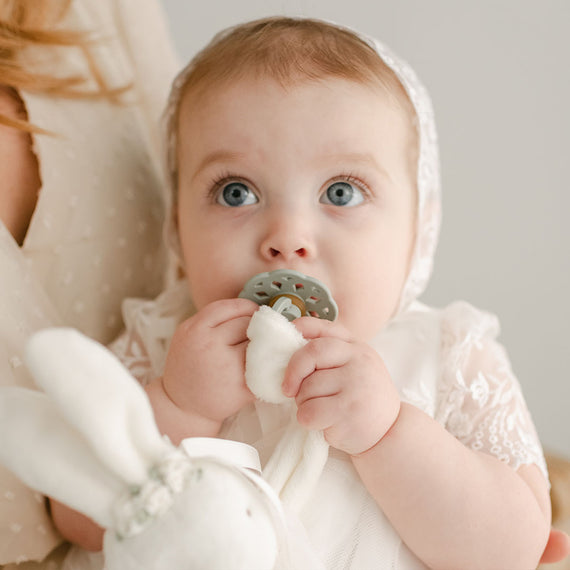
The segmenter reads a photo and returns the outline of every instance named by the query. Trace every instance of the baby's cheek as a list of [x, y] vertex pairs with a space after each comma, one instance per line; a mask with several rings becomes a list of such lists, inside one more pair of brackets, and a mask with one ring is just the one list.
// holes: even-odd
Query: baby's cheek
[[345, 311], [339, 315], [338, 323], [343, 326], [354, 336], [355, 340], [366, 342], [370, 341], [382, 327], [385, 323], [386, 319], [375, 310], [375, 307], [371, 307], [369, 303], [360, 303], [347, 307]]
[[227, 283], [227, 279], [222, 275], [211, 272], [205, 272], [204, 275], [188, 278], [190, 294], [194, 305], [197, 310], [201, 310], [212, 302], [224, 299], [235, 298], [234, 289]]

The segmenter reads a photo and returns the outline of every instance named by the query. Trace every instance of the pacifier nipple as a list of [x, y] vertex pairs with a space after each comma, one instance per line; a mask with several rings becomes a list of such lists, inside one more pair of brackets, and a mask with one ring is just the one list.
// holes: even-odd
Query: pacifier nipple
[[293, 295], [285, 294], [276, 296], [267, 304], [279, 313], [284, 315], [291, 321], [307, 314], [306, 309], [306, 305], [302, 299]]
[[239, 295], [240, 298], [247, 298], [261, 305], [268, 305], [291, 321], [302, 316], [308, 315], [333, 321], [338, 313], [338, 308], [328, 288], [316, 279], [293, 270], [280, 269], [274, 271], [257, 274], [248, 281]]

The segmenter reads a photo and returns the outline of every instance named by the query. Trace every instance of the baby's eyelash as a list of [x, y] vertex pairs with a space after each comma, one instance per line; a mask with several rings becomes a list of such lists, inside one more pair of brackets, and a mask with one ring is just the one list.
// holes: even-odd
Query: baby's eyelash
[[[212, 177], [207, 187], [209, 188], [208, 194], [211, 199], [216, 199], [218, 193], [223, 186], [231, 182], [243, 182], [249, 186], [250, 186], [248, 179], [230, 170], [225, 170]], [[361, 190], [366, 197], [370, 197], [372, 192], [368, 184], [359, 176], [351, 171], [346, 173], [342, 173], [331, 179], [330, 183], [341, 181], [353, 184]]]
[[230, 171], [222, 171], [222, 172], [212, 177], [208, 185], [209, 191], [208, 193], [211, 198], [216, 198], [218, 191], [226, 184], [231, 182], [242, 181], [246, 180], [241, 176], [236, 174]]
[[369, 197], [373, 194], [368, 184], [357, 175], [351, 172], [352, 173], [344, 173], [337, 176], [333, 179], [333, 182], [341, 181], [356, 185], [365, 195], [365, 196]]

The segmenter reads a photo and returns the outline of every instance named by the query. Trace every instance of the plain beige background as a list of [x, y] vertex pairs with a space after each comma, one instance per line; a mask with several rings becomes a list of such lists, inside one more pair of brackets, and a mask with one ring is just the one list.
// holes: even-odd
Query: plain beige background
[[444, 220], [434, 275], [423, 300], [437, 307], [461, 298], [499, 315], [502, 327], [501, 341], [506, 345], [545, 448], [570, 457], [570, 173], [570, 2], [566, 0], [483, 0], [475, 3], [458, 0], [312, 0], [303, 1], [251, 0], [223, 1], [163, 0], [179, 54], [185, 62], [220, 29], [242, 21], [274, 14], [300, 15], [327, 19], [353, 27], [381, 39], [412, 64], [430, 91], [436, 112], [442, 159]]

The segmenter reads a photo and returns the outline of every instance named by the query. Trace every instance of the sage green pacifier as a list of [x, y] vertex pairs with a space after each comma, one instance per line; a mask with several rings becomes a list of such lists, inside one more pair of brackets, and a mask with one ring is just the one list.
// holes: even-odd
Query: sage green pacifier
[[311, 316], [334, 321], [338, 314], [338, 308], [328, 288], [316, 279], [286, 268], [258, 274], [249, 279], [238, 297], [250, 299], [260, 305], [268, 305], [291, 321], [302, 316]]

